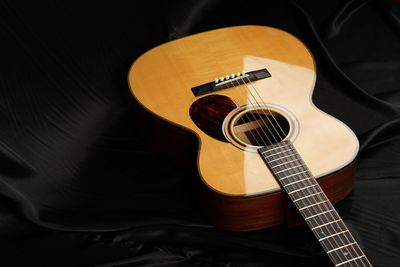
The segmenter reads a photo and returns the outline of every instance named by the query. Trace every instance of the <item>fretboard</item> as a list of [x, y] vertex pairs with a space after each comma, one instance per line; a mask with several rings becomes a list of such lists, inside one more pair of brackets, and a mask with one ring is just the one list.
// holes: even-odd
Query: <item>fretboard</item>
[[280, 184], [294, 204], [312, 231], [335, 266], [372, 266], [331, 203], [290, 141], [283, 141], [259, 149], [258, 151]]

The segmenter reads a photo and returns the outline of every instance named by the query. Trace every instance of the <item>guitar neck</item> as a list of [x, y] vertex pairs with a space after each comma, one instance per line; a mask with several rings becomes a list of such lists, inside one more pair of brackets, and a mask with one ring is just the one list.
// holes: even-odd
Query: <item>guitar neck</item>
[[323, 191], [290, 141], [282, 141], [259, 149], [258, 152], [262, 157], [300, 213], [305, 221], [312, 231], [335, 266], [372, 266], [335, 209]]

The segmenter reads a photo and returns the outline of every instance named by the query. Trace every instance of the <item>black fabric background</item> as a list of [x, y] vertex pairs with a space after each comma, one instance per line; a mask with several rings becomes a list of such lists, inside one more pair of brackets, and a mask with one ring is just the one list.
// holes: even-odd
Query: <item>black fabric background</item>
[[129, 67], [140, 54], [159, 44], [198, 32], [227, 26], [250, 24], [273, 26], [294, 34], [306, 44], [314, 55], [318, 70], [314, 99], [317, 106], [348, 124], [359, 137], [361, 148], [354, 189], [348, 197], [335, 206], [375, 266], [400, 266], [400, 37], [400, 2], [395, 0], [379, 1], [151, 1], [23, 1], [1, 0], [0, 5], [0, 260], [2, 266], [328, 266], [330, 262], [306, 226], [288, 228], [284, 225], [247, 233], [234, 233], [214, 228], [204, 216], [198, 194], [195, 171], [192, 167], [173, 162], [155, 152], [145, 136], [140, 108], [131, 97], [126, 78]]

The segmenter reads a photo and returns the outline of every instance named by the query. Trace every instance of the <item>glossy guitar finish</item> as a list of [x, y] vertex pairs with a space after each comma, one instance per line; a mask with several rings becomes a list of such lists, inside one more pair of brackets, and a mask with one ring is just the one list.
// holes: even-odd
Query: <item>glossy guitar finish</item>
[[[205, 184], [216, 193], [226, 197], [247, 197], [267, 194], [280, 191], [279, 185], [259, 155], [227, 142], [223, 142], [206, 134], [192, 120], [189, 111], [193, 103], [204, 96], [195, 97], [190, 89], [195, 86], [212, 81], [217, 77], [232, 73], [266, 68], [273, 76], [253, 83], [266, 105], [283, 114], [290, 122], [290, 132], [288, 136], [307, 164], [309, 168], [316, 177], [323, 177], [333, 173], [349, 165], [356, 157], [358, 150], [358, 141], [350, 129], [339, 121], [316, 108], [311, 101], [311, 97], [315, 81], [315, 68], [312, 56], [303, 44], [292, 35], [277, 29], [258, 26], [240, 26], [197, 34], [161, 45], [147, 52], [137, 59], [130, 70], [128, 79], [133, 95], [143, 106], [158, 116], [194, 132], [201, 141], [198, 163], [200, 174]], [[241, 107], [254, 101], [248, 89], [242, 86], [229, 88], [211, 94], [226, 95]], [[338, 183], [338, 187], [344, 186]]]
[[[145, 53], [134, 62], [129, 73], [129, 85], [134, 96], [144, 107], [159, 117], [195, 134], [199, 138], [198, 169], [205, 186], [206, 205], [210, 217], [217, 226], [236, 231], [249, 231], [287, 222], [292, 224], [299, 220], [294, 204], [332, 261], [337, 266], [371, 266], [364, 254], [332, 205], [343, 198], [351, 191], [359, 144], [355, 135], [346, 125], [315, 107], [311, 99], [315, 81], [315, 68], [312, 56], [303, 44], [292, 35], [277, 29], [260, 26], [240, 26], [211, 31], [190, 36], [161, 45]], [[173, 146], [179, 146], [181, 140], [176, 139]], [[281, 187], [287, 192], [282, 194]]]

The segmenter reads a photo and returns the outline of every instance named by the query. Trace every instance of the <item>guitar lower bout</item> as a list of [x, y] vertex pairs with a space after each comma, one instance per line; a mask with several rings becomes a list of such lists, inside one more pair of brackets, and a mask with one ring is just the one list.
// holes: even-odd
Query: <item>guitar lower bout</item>
[[[304, 221], [292, 203], [284, 193], [280, 190], [266, 194], [249, 197], [234, 197], [221, 194], [213, 190], [206, 186], [202, 188], [207, 215], [215, 225], [221, 228], [234, 231], [248, 231], [257, 230], [285, 223], [289, 226], [294, 226], [305, 223]], [[319, 184], [331, 202], [336, 203], [345, 198], [351, 192], [353, 185], [353, 179], [357, 164], [357, 157], [350, 164], [339, 170], [331, 174], [318, 179]]]

